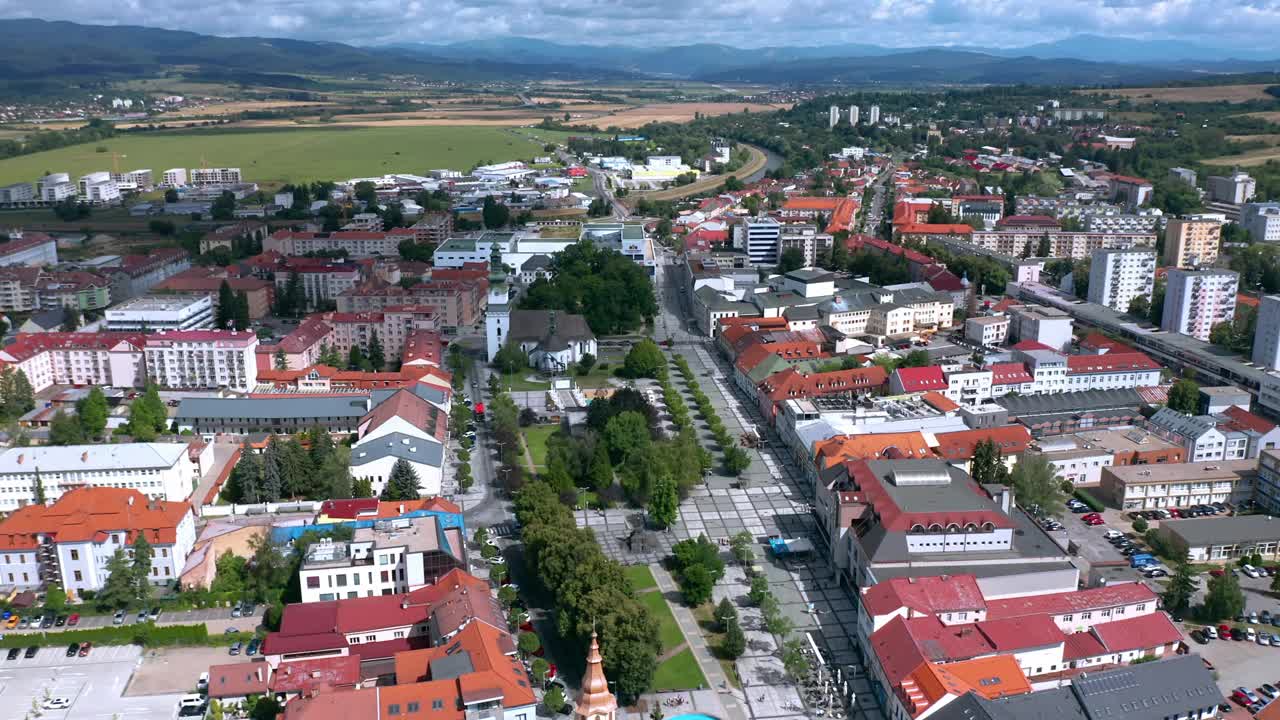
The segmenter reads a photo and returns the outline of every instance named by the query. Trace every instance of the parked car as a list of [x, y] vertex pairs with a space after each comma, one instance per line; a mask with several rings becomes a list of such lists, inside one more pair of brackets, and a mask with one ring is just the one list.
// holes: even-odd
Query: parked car
[[124, 610], [118, 610], [113, 616], [113, 624], [118, 625], [123, 624], [125, 618], [125, 614]]
[[148, 612], [144, 609], [139, 612], [136, 618], [136, 622], [141, 623], [147, 622], [148, 618]]
[[260, 646], [260, 642], [256, 637], [255, 639], [250, 640], [245, 650], [245, 656], [252, 656], [256, 655]]
[[79, 653], [79, 657], [85, 657], [89, 655], [92, 649], [92, 643], [87, 641], [80, 644]]
[[207, 693], [209, 681], [209, 674], [207, 671], [201, 673], [196, 683], [197, 690], [202, 693]]
[[238, 601], [233, 605], [232, 610], [231, 617], [236, 618], [241, 617], [242, 613], [242, 604]]
[[68, 618], [64, 615], [59, 615], [55, 621], [55, 627], [63, 627], [66, 623]]
[[1243, 687], [1236, 687], [1232, 693], [1232, 698], [1242, 705], [1246, 705], [1254, 703], [1258, 701], [1258, 697], [1253, 691]]
[[243, 644], [241, 641], [236, 641], [229, 649], [229, 655], [236, 656], [240, 655]]
[[41, 708], [45, 710], [63, 710], [68, 709], [71, 705], [71, 699], [63, 696], [59, 696], [46, 699], [41, 703]]
[[27, 648], [24, 654], [24, 658], [29, 659], [35, 657], [39, 650], [39, 646], [34, 645]]
[[1231, 639], [1234, 641], [1243, 641], [1245, 638], [1245, 632], [1238, 628], [1233, 628], [1230, 632]]
[[39, 628], [45, 629], [53, 627], [57, 616], [52, 613], [48, 613], [41, 617]]
[[1105, 521], [1100, 517], [1094, 517], [1085, 520], [1085, 523], [1090, 526], [1096, 526], [1104, 524]]
[[77, 654], [79, 647], [79, 643], [71, 643], [68, 647], [66, 653], [66, 657], [73, 657]]
[[1262, 624], [1271, 624], [1272, 619], [1272, 615], [1269, 610], [1264, 609], [1259, 615], [1259, 622]]
[[1258, 691], [1268, 699], [1274, 700], [1280, 696], [1280, 689], [1269, 683], [1265, 683], [1258, 688]]
[[1123, 538], [1124, 536], [1122, 532], [1118, 530], [1114, 529], [1108, 529], [1103, 533], [1103, 537], [1109, 540]]
[[1264, 646], [1270, 646], [1270, 634], [1266, 632], [1258, 632], [1257, 635], [1256, 644]]
[[5, 624], [6, 629], [14, 629], [19, 625], [21, 620], [20, 616], [15, 614], [11, 616]]
[[1248, 577], [1252, 578], [1256, 578], [1260, 577], [1260, 575], [1256, 568], [1248, 564], [1244, 564], [1241, 569]]
[[1202, 631], [1206, 638], [1211, 639], [1218, 639], [1218, 633], [1216, 629], [1212, 626], [1205, 626]]
[[154, 621], [157, 620], [160, 615], [161, 611], [160, 607], [153, 607], [150, 611], [148, 615], [150, 620]]
[[1192, 630], [1187, 634], [1198, 644], [1206, 645], [1209, 641], [1209, 638], [1204, 634], [1202, 630], [1196, 629], [1197, 630]]
[[77, 626], [80, 618], [79, 613], [72, 613], [67, 619], [67, 626], [72, 627]]
[[1147, 566], [1141, 570], [1142, 574], [1147, 578], [1156, 578], [1167, 577], [1169, 573], [1166, 567], [1160, 566]]
[[1249, 613], [1247, 621], [1251, 624], [1258, 624], [1259, 614], [1255, 611], [1250, 613]]

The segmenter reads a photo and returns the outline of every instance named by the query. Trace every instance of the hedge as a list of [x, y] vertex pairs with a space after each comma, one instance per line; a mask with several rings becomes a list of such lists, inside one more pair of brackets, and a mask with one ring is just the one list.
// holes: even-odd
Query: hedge
[[1073, 495], [1095, 512], [1102, 512], [1104, 509], [1104, 505], [1088, 493], [1082, 490], [1076, 490]]
[[95, 628], [33, 633], [7, 633], [0, 637], [0, 648], [28, 647], [32, 645], [47, 646], [66, 646], [73, 642], [79, 643], [90, 642], [96, 645], [114, 645], [137, 644], [146, 647], [157, 647], [183, 645], [198, 646], [230, 644], [236, 641], [246, 642], [254, 637], [253, 633], [242, 632], [231, 634], [210, 635], [205, 624], [189, 625], [158, 626], [150, 622], [146, 623]]

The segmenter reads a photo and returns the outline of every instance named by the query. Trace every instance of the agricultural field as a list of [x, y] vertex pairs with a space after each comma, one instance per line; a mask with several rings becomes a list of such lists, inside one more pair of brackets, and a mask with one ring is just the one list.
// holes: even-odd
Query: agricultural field
[[1207, 86], [1127, 88], [1090, 90], [1078, 91], [1083, 94], [1094, 95], [1120, 96], [1135, 102], [1215, 102], [1240, 103], [1257, 100], [1275, 100], [1275, 97], [1266, 93], [1265, 89], [1273, 84], [1240, 84]]
[[696, 112], [705, 115], [724, 115], [742, 112], [744, 108], [748, 108], [753, 112], [767, 112], [772, 110], [787, 109], [787, 105], [779, 104], [775, 105], [707, 102], [709, 103], [663, 103], [641, 106], [602, 115], [585, 123], [601, 129], [609, 127], [628, 128], [636, 128], [651, 122], [686, 122], [694, 119]]
[[0, 161], [0, 183], [33, 182], [46, 172], [68, 172], [74, 177], [93, 171], [112, 169], [113, 153], [119, 155], [121, 169], [150, 168], [157, 174], [171, 167], [241, 167], [246, 180], [270, 187], [290, 182], [378, 175], [389, 172], [423, 173], [436, 168], [468, 169], [478, 164], [530, 158], [542, 152], [540, 143], [510, 129], [465, 126], [455, 127], [297, 128], [285, 130], [184, 132], [127, 135], [96, 143], [79, 145]]
[[330, 105], [330, 103], [281, 100], [245, 100], [241, 101], [214, 102], [202, 105], [189, 105], [174, 111], [166, 112], [155, 117], [153, 121], [160, 122], [170, 119], [200, 117], [218, 117], [238, 114], [243, 112], [303, 108], [313, 108], [318, 110]]

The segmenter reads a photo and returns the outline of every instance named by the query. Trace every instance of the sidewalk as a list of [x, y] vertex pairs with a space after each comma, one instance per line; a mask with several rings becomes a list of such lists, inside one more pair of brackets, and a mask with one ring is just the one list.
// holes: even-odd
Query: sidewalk
[[[689, 609], [680, 603], [668, 603], [681, 630], [711, 689], [719, 692], [719, 697], [726, 711], [728, 720], [748, 720], [751, 716], [745, 709], [739, 696], [740, 692], [731, 687], [718, 661], [712, 654], [706, 643], [696, 620]], [[664, 596], [678, 592], [677, 585], [666, 569], [655, 563], [649, 567], [657, 583], [658, 589]]]

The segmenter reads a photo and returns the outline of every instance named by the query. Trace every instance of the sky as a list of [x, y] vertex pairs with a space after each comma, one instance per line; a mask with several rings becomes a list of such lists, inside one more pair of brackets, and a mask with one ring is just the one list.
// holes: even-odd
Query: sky
[[0, 0], [0, 17], [35, 17], [92, 24], [129, 24], [223, 35], [284, 37], [373, 45], [409, 42], [441, 43], [510, 34], [568, 43], [664, 45], [717, 42], [746, 48], [763, 44], [798, 46], [849, 42], [901, 47], [928, 45], [1022, 46], [1082, 34], [1194, 41], [1207, 46], [1273, 48], [1280, 33], [1280, 0], [363, 0], [202, 0], [196, 3], [167, 0], [46, 0], [35, 5], [28, 0]]

